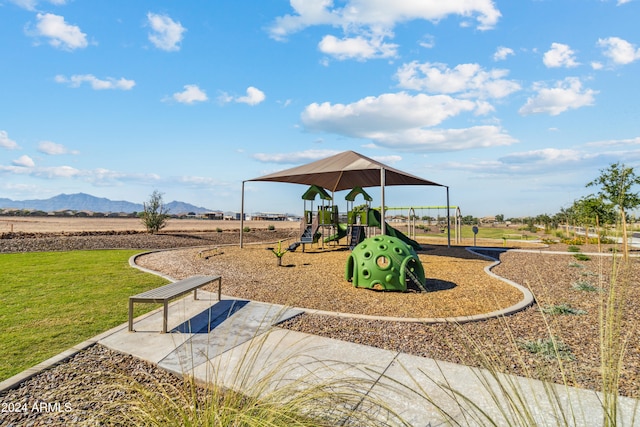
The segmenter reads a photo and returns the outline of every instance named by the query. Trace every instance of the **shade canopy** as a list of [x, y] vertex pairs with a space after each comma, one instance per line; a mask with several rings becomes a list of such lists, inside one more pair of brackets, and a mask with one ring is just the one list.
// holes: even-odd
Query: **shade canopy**
[[319, 186], [333, 192], [350, 189], [357, 187], [376, 187], [381, 186], [381, 169], [385, 170], [384, 186], [402, 185], [418, 185], [445, 186], [404, 172], [403, 172], [367, 157], [353, 151], [346, 151], [330, 157], [307, 164], [255, 178], [247, 181], [263, 181], [293, 183]]

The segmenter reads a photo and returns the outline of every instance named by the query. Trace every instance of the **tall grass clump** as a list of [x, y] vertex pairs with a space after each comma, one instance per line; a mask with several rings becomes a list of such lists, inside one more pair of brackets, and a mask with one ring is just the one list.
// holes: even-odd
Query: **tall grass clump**
[[[387, 405], [367, 393], [377, 382], [360, 370], [345, 376], [343, 364], [317, 360], [303, 353], [310, 349], [304, 338], [281, 336], [274, 336], [271, 330], [218, 356], [212, 356], [206, 364], [195, 367], [183, 366], [182, 380], [176, 383], [159, 382], [153, 378], [142, 381], [132, 380], [129, 375], [114, 375], [111, 381], [103, 381], [105, 397], [126, 390], [116, 403], [107, 403], [109, 416], [106, 422], [113, 425], [242, 427], [265, 426], [300, 427], [368, 426], [407, 425]], [[196, 379], [196, 370], [206, 371], [206, 381]]]

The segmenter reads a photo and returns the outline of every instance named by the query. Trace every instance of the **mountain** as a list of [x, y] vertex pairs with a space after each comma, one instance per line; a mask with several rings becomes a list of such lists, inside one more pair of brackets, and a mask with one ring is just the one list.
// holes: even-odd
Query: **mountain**
[[[39, 199], [19, 201], [15, 201], [7, 198], [0, 198], [0, 209], [5, 208], [32, 210], [39, 210], [47, 212], [63, 211], [64, 210], [98, 212], [107, 213], [112, 212], [117, 213], [122, 212], [127, 213], [143, 211], [143, 204], [124, 201], [115, 201], [105, 198], [101, 198], [83, 193], [77, 193], [75, 194], [62, 194], [46, 199], [39, 200]], [[199, 213], [210, 212], [210, 210], [202, 207], [198, 207], [184, 202], [174, 201], [164, 204], [171, 214], [185, 214], [190, 212]]]

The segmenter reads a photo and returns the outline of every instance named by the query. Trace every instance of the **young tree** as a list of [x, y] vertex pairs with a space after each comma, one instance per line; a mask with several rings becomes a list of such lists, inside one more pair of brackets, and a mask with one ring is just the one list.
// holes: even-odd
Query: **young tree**
[[636, 176], [633, 169], [617, 162], [612, 164], [606, 169], [600, 170], [600, 176], [586, 185], [587, 187], [594, 186], [600, 186], [599, 196], [610, 202], [618, 208], [622, 225], [623, 243], [626, 252], [627, 239], [626, 218], [626, 212], [640, 206], [640, 195], [636, 192], [632, 192], [632, 187], [640, 184], [640, 177]]
[[147, 232], [154, 234], [166, 226], [169, 218], [168, 211], [164, 204], [161, 193], [156, 190], [154, 190], [148, 201], [143, 203], [144, 208], [140, 215], [142, 221], [146, 228]]

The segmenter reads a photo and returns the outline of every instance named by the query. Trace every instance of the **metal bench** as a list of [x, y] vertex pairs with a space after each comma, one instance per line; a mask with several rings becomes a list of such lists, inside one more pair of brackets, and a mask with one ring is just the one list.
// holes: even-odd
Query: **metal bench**
[[134, 331], [133, 326], [133, 309], [134, 303], [163, 303], [163, 333], [167, 333], [168, 302], [173, 299], [193, 291], [195, 301], [197, 298], [197, 289], [213, 282], [218, 281], [218, 300], [221, 300], [221, 276], [194, 276], [179, 281], [129, 297], [129, 310], [128, 329], [130, 332]]

